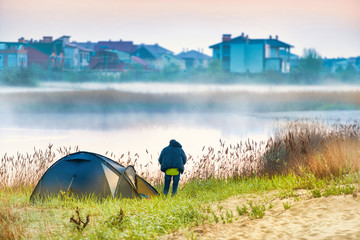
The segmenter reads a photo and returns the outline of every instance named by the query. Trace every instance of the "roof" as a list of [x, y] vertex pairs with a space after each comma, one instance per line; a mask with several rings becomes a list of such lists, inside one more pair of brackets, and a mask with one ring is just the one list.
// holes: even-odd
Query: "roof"
[[107, 48], [113, 50], [121, 51], [124, 52], [131, 53], [137, 50], [137, 48], [133, 43], [132, 41], [100, 41], [94, 46], [94, 50], [97, 51], [98, 51], [102, 48]]
[[[12, 49], [16, 48], [18, 51], [19, 47], [23, 46], [26, 47], [27, 47], [27, 43], [19, 42], [0, 42], [0, 45], [6, 45], [7, 48], [6, 49], [6, 50], [8, 49]], [[5, 50], [5, 49], [4, 49], [0, 47], [0, 50]]]
[[94, 50], [94, 48], [97, 43], [88, 41], [89, 42], [73, 42], [75, 41], [71, 42], [71, 44], [74, 44], [78, 46], [79, 47], [81, 47], [87, 49]]
[[35, 49], [48, 55], [50, 55], [55, 51], [57, 55], [61, 53], [62, 51], [62, 43], [58, 42], [53, 42], [49, 43], [33, 43], [29, 44], [29, 47], [31, 47]]
[[268, 44], [272, 47], [280, 47], [289, 48], [293, 47], [293, 46], [284, 42], [280, 41], [276, 39], [258, 39], [258, 40], [262, 41], [266, 41], [264, 42]]
[[79, 50], [84, 51], [93, 52], [93, 50], [91, 49], [76, 45]]
[[65, 38], [70, 39], [71, 36], [64, 35], [54, 40], [55, 41], [63, 41]]
[[93, 52], [93, 50], [80, 46], [79, 46], [75, 44], [71, 43], [72, 44], [67, 44], [64, 46], [68, 47], [77, 48], [82, 51], [89, 52]]
[[[250, 39], [246, 40], [246, 37], [242, 36], [237, 36], [239, 37], [234, 38], [227, 42], [224, 43], [226, 43], [230, 44], [243, 43], [247, 42], [250, 44], [268, 44], [272, 47], [279, 47], [289, 48], [293, 47], [293, 46], [286, 43], [278, 40], [279, 39]], [[214, 48], [219, 46], [223, 44], [224, 42], [221, 42], [210, 46], [210, 48]]]
[[144, 60], [140, 58], [135, 56], [131, 56], [131, 60], [134, 62], [144, 66], [144, 67], [148, 67], [148, 65]]
[[189, 59], [206, 60], [210, 60], [211, 58], [211, 57], [200, 52], [194, 50], [190, 50], [192, 51], [183, 52], [175, 56], [182, 58], [183, 59]]
[[159, 44], [155, 44], [153, 45], [140, 45], [138, 46], [138, 50], [142, 48], [146, 49], [155, 59], [159, 58], [164, 54], [173, 54], [173, 52], [158, 45]]
[[122, 61], [130, 60], [130, 54], [125, 52], [119, 51], [108, 49], [101, 49], [97, 52], [104, 52], [111, 53], [117, 56], [118, 59]]

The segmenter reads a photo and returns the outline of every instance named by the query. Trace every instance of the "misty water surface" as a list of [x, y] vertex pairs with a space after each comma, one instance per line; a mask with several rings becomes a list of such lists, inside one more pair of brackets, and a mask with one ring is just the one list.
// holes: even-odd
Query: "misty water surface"
[[310, 91], [336, 92], [343, 91], [360, 91], [360, 85], [333, 84], [325, 85], [265, 85], [253, 84], [255, 85], [247, 84], [248, 85], [240, 84], [203, 84], [193, 83], [195, 84], [156, 82], [145, 82], [105, 83], [93, 82], [81, 83], [59, 82], [42, 82], [37, 88], [19, 87], [0, 87], [0, 93], [29, 92], [56, 92], [82, 90], [114, 90], [127, 92], [148, 93], [160, 94], [165, 93], [178, 93], [201, 92], [225, 92], [242, 91], [263, 93], [268, 92], [287, 92]]
[[[53, 110], [48, 106], [44, 108], [39, 107], [45, 105], [47, 100], [40, 104], [36, 102], [28, 106], [24, 104], [29, 101], [22, 98], [34, 98], [34, 95], [25, 95], [29, 93], [41, 93], [48, 92], [47, 99], [51, 98], [51, 93], [63, 93], [75, 91], [90, 93], [101, 90], [105, 96], [107, 92], [134, 93], [144, 94], [149, 101], [161, 95], [172, 97], [176, 94], [198, 94], [211, 92], [212, 104], [216, 103], [216, 96], [228, 92], [236, 95], [236, 92], [262, 95], [270, 93], [289, 93], [290, 97], [292, 92], [349, 92], [360, 91], [360, 86], [274, 86], [218, 85], [147, 83], [102, 84], [97, 83], [83, 84], [57, 83], [46, 83], [37, 88], [0, 88], [0, 94], [7, 104], [0, 107], [1, 120], [0, 125], [0, 154], [31, 153], [34, 147], [44, 149], [50, 142], [56, 147], [78, 145], [83, 150], [96, 152], [103, 154], [108, 151], [118, 154], [130, 152], [139, 154], [147, 161], [146, 149], [155, 156], [167, 145], [169, 140], [173, 138], [182, 143], [186, 152], [195, 155], [200, 153], [203, 146], [211, 146], [218, 147], [220, 138], [229, 143], [236, 143], [241, 140], [249, 138], [258, 141], [265, 140], [273, 134], [274, 128], [283, 122], [304, 118], [313, 119], [317, 121], [344, 122], [349, 122], [360, 119], [360, 111], [356, 109], [311, 110], [311, 105], [304, 111], [291, 111], [291, 105], [283, 111], [275, 111], [271, 109], [259, 111], [252, 110], [251, 101], [246, 103], [248, 107], [239, 109], [222, 107], [224, 102], [215, 107], [208, 107], [207, 102], [193, 106], [191, 102], [185, 103], [189, 106], [185, 109], [181, 108], [176, 105], [159, 110], [158, 101], [151, 105], [143, 105], [147, 108], [134, 108], [130, 111], [114, 108], [104, 111], [92, 108], [82, 111], [73, 110], [69, 111], [66, 107]], [[24, 105], [26, 109], [14, 104], [10, 101], [16, 97], [20, 105]], [[242, 103], [235, 103], [230, 100], [224, 103], [235, 106]]]

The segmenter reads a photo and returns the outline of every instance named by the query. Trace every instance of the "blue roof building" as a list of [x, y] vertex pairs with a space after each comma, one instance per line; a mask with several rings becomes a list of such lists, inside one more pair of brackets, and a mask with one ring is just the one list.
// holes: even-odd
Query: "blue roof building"
[[174, 66], [176, 65], [181, 71], [185, 70], [185, 61], [182, 59], [176, 56], [174, 56], [173, 52], [160, 46], [157, 44], [151, 45], [147, 45], [141, 44], [140, 46], [139, 44], [137, 51], [135, 51], [133, 55], [139, 58], [140, 58], [146, 62], [151, 70], [160, 71], [169, 66]]
[[231, 34], [224, 34], [221, 42], [209, 47], [213, 50], [213, 59], [218, 59], [222, 62], [223, 70], [236, 73], [258, 73], [266, 71], [275, 71], [285, 73], [289, 72], [290, 68], [290, 48], [293, 46], [278, 40], [278, 35], [274, 38], [270, 37], [267, 39], [251, 39], [243, 34], [235, 38], [231, 38]]
[[178, 57], [184, 60], [185, 60], [186, 68], [186, 69], [201, 68], [206, 68], [208, 65], [209, 61], [211, 61], [211, 57], [202, 53], [202, 52], [197, 51], [193, 50], [189, 50], [191, 51], [186, 51], [182, 52], [176, 56]]

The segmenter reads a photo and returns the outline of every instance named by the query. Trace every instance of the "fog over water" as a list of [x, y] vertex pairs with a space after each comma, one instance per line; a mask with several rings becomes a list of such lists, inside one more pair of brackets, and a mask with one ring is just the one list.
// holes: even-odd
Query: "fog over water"
[[126, 92], [141, 93], [163, 94], [164, 93], [188, 93], [211, 92], [226, 92], [243, 91], [260, 93], [273, 92], [288, 92], [311, 91], [331, 92], [336, 91], [360, 91], [360, 85], [333, 84], [331, 85], [267, 85], [221, 84], [175, 83], [142, 82], [122, 83], [100, 83], [96, 82], [82, 83], [45, 82], [36, 88], [16, 87], [18, 88], [10, 87], [1, 87], [0, 94], [20, 92], [57, 92], [83, 90], [113, 90]]
[[[197, 111], [196, 106], [191, 110], [180, 111], [176, 109], [160, 111], [153, 109], [130, 111], [79, 111], [33, 111], [23, 112], [2, 106], [1, 110], [0, 135], [0, 155], [22, 153], [32, 153], [34, 148], [43, 149], [51, 142], [55, 148], [63, 146], [79, 146], [81, 150], [91, 151], [103, 154], [107, 151], [113, 152], [118, 155], [129, 152], [139, 154], [141, 160], [146, 161], [148, 157], [145, 153], [146, 149], [155, 157], [168, 143], [170, 139], [176, 139], [182, 144], [185, 151], [192, 155], [201, 154], [201, 149], [205, 146], [218, 147], [220, 138], [229, 143], [236, 143], [241, 140], [249, 138], [258, 141], [265, 140], [273, 134], [274, 128], [283, 122], [304, 118], [313, 119], [317, 121], [339, 122], [349, 122], [360, 119], [360, 111], [356, 109], [334, 109], [326, 111], [313, 110], [299, 111], [251, 111], [251, 107], [246, 111], [221, 110], [216, 107], [214, 111], [206, 110]], [[9, 104], [15, 95], [19, 100], [26, 93], [63, 92], [80, 91], [89, 92], [96, 90], [143, 93], [150, 99], [161, 94], [175, 94], [213, 92], [253, 92], [260, 95], [264, 93], [297, 92], [301, 91], [346, 92], [360, 91], [360, 86], [288, 86], [224, 85], [149, 83], [102, 84], [98, 83], [75, 84], [65, 83], [46, 83], [36, 88], [0, 88], [0, 97], [9, 96]]]

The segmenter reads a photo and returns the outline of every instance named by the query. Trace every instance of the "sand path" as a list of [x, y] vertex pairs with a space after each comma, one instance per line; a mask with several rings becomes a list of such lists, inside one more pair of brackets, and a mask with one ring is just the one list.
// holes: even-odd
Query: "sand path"
[[[210, 225], [204, 225], [183, 231], [176, 232], [168, 236], [167, 239], [260, 239], [353, 239], [360, 240], [360, 199], [358, 192], [357, 195], [345, 195], [305, 199], [295, 201], [292, 199], [284, 199], [274, 198], [269, 200], [274, 206], [271, 210], [266, 210], [265, 215], [262, 219], [255, 219], [251, 220], [246, 216], [242, 216], [230, 223], [223, 224], [221, 219], [219, 223]], [[248, 199], [240, 198], [233, 198], [222, 202], [221, 206], [228, 209], [235, 209], [234, 214], [234, 218], [238, 215], [236, 211], [236, 205], [241, 206]], [[291, 202], [291, 209], [284, 210], [283, 202]]]

